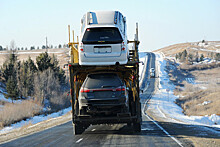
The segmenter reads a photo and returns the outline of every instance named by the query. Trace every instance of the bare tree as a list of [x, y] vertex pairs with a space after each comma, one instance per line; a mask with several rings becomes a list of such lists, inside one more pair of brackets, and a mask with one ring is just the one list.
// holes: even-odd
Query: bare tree
[[10, 45], [10, 50], [16, 50], [16, 45], [14, 40], [11, 40]]
[[52, 110], [58, 110], [69, 105], [70, 105], [70, 97], [67, 97], [64, 93], [63, 89], [60, 83], [58, 78], [56, 78], [55, 73], [52, 69], [48, 69], [42, 72], [37, 72], [39, 73], [35, 76], [34, 83], [35, 83], [34, 85], [35, 97], [39, 103], [40, 102], [43, 105], [47, 107], [50, 106]]

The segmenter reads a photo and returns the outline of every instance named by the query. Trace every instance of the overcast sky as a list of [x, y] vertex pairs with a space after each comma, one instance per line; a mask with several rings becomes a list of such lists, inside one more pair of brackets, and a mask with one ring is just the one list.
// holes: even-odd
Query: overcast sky
[[140, 47], [140, 51], [150, 51], [164, 47], [172, 44], [179, 43], [199, 41], [203, 39], [211, 41], [220, 41], [220, 0], [130, 0], [52, 0], [0, 0], [0, 44], [4, 47], [10, 45], [10, 41], [14, 40], [17, 47], [25, 47], [36, 46], [34, 47], [45, 45], [45, 37], [47, 36], [49, 44], [56, 46], [60, 44], [68, 43], [68, 25], [70, 24], [72, 29], [79, 35], [80, 25], [80, 20], [86, 12], [96, 10], [119, 10], [127, 18], [128, 34], [128, 39], [132, 41], [135, 31], [135, 23], [139, 22], [139, 38], [141, 42]]

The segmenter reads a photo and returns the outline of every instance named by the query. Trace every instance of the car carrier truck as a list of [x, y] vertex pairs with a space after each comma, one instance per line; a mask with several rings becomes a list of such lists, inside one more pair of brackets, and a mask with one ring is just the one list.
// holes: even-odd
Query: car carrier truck
[[[74, 42], [74, 32], [73, 35], [73, 42], [70, 41], [70, 26], [69, 29], [69, 43], [71, 59], [68, 64], [70, 76], [70, 93], [72, 100], [72, 116], [73, 130], [75, 135], [83, 133], [90, 125], [107, 124], [111, 124], [126, 123], [133, 128], [135, 132], [140, 132], [141, 130], [142, 117], [141, 114], [141, 107], [139, 93], [140, 92], [139, 85], [139, 62], [138, 47], [139, 43], [138, 36], [138, 24], [136, 24], [136, 32], [135, 36], [134, 41], [130, 41], [126, 40], [127, 43], [133, 43], [133, 49], [128, 51], [128, 60], [126, 64], [104, 65], [79, 65], [79, 56], [80, 44], [77, 38], [77, 42]], [[95, 92], [99, 90], [95, 89], [86, 89], [83, 87], [86, 79], [91, 78], [95, 74], [99, 74], [101, 73], [114, 73], [120, 80], [124, 85], [120, 87], [105, 87], [105, 85], [101, 86], [103, 91], [109, 91], [114, 94], [118, 91], [121, 91], [124, 95], [123, 91], [127, 92], [127, 100], [128, 107], [118, 107], [119, 111], [113, 111], [116, 113], [101, 113], [101, 111], [104, 112], [101, 106], [112, 106], [115, 101], [111, 101], [113, 96], [108, 101], [103, 97], [96, 98]], [[82, 106], [80, 97], [82, 97], [82, 92], [89, 92], [90, 95], [92, 95], [92, 98], [88, 97], [82, 99], [87, 102]], [[98, 104], [94, 105], [93, 100], [98, 100]], [[81, 108], [85, 108], [82, 112]], [[94, 110], [95, 109], [94, 113], [90, 109]], [[109, 111], [114, 110], [110, 108]]]

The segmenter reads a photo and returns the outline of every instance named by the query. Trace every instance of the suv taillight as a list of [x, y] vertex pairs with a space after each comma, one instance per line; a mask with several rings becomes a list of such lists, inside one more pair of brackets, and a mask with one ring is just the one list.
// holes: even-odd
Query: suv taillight
[[116, 90], [117, 91], [125, 91], [125, 87], [123, 86], [119, 86], [121, 87], [117, 87]]
[[82, 42], [80, 46], [80, 51], [82, 51], [83, 53], [84, 49], [83, 44]]
[[87, 93], [92, 92], [94, 91], [86, 88], [83, 88], [79, 91], [82, 93]]
[[96, 92], [99, 91], [125, 91], [125, 87], [124, 86], [120, 86], [114, 89], [100, 89], [102, 88], [98, 89], [91, 89], [83, 88], [79, 91], [82, 93]]
[[125, 46], [124, 42], [122, 42], [122, 46], [121, 50], [124, 51], [126, 49]]

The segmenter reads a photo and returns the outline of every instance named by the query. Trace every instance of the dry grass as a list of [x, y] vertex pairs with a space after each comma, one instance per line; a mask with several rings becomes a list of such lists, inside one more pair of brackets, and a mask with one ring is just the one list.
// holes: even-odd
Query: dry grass
[[[220, 108], [219, 110], [220, 102], [220, 67], [215, 67], [220, 65], [213, 64], [209, 65], [205, 64], [201, 65], [197, 65], [193, 67], [190, 67], [190, 65], [183, 64], [182, 66], [186, 69], [188, 69], [188, 71], [186, 70], [182, 70], [178, 67], [174, 68], [169, 68], [174, 65], [169, 61], [166, 63], [170, 64], [166, 67], [166, 71], [167, 71], [171, 81], [176, 85], [176, 87], [174, 91], [174, 94], [180, 96], [180, 98], [176, 100], [176, 103], [182, 107], [183, 108], [183, 112], [187, 115], [203, 115], [201, 116], [215, 114], [220, 115]], [[189, 78], [194, 79], [194, 83], [193, 84], [186, 81]], [[208, 102], [209, 103], [204, 103], [204, 102]]]
[[[174, 55], [180, 52], [184, 52], [182, 51], [187, 50], [188, 53], [195, 54], [197, 51], [199, 55], [202, 54], [206, 56], [206, 57], [210, 55], [211, 52], [215, 52], [217, 51], [215, 50], [220, 48], [220, 46], [215, 46], [219, 44], [220, 44], [220, 41], [208, 41], [209, 45], [204, 47], [198, 46], [198, 42], [186, 43], [181, 43], [175, 44], [168, 46], [165, 47], [154, 51], [155, 52], [163, 52], [165, 56], [174, 57], [176, 56]], [[202, 50], [199, 48], [204, 48], [208, 50]], [[197, 50], [194, 49], [196, 48]]]
[[[220, 103], [220, 91], [214, 92], [213, 92], [209, 90], [200, 90], [187, 95], [188, 96], [182, 97], [176, 100], [176, 103], [182, 107], [185, 114], [190, 116], [191, 115], [203, 116], [206, 115], [216, 114], [220, 115], [220, 111], [219, 107]], [[205, 104], [204, 103], [205, 101], [211, 103]]]
[[216, 63], [204, 64], [190, 65], [184, 63], [180, 65], [180, 69], [185, 70], [191, 71], [196, 70], [203, 70], [216, 68], [220, 67], [220, 63]]
[[1, 109], [0, 114], [0, 128], [22, 120], [27, 118], [32, 117], [37, 114], [39, 114], [42, 110], [42, 106], [31, 100], [26, 100], [16, 104], [10, 103], [5, 104], [3, 108]]
[[[196, 84], [190, 84], [186, 82], [183, 82], [184, 86], [184, 89], [180, 87], [177, 86], [174, 92], [175, 95], [181, 95], [183, 96], [176, 100], [176, 103], [182, 107], [183, 108], [183, 112], [187, 115], [202, 115], [200, 116], [215, 114], [220, 115], [220, 108], [219, 110], [220, 102], [220, 68], [212, 68], [214, 69], [202, 70], [196, 70], [190, 73], [195, 77], [196, 77]], [[205, 100], [209, 104], [204, 104]]]

